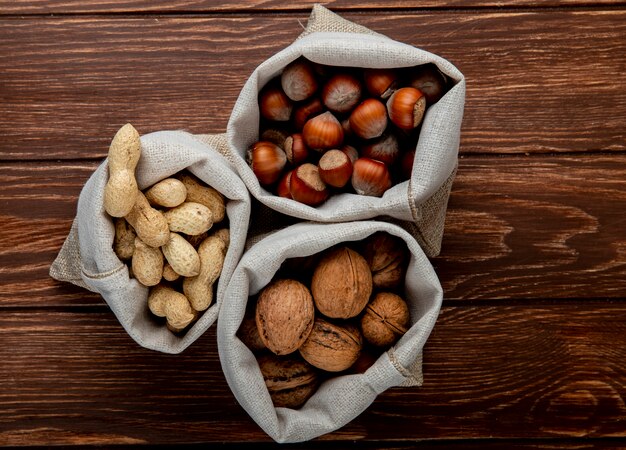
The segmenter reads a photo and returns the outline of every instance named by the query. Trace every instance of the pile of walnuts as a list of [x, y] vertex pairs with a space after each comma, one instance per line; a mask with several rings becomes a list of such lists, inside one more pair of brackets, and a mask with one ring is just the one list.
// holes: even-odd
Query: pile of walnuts
[[317, 255], [287, 260], [273, 279], [259, 294], [257, 298], [249, 301], [249, 309], [238, 333], [239, 337], [257, 356], [260, 368], [275, 406], [298, 408], [313, 394], [322, 378], [342, 372], [361, 373], [371, 366], [380, 354], [396, 342], [407, 330], [410, 324], [409, 308], [402, 296], [409, 254], [404, 240], [383, 232], [378, 232], [353, 246], [343, 245], [335, 246]]

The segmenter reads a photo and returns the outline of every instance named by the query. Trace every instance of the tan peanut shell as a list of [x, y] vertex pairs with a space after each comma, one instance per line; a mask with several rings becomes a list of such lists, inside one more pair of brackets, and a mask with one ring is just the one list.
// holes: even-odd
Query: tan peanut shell
[[288, 279], [275, 280], [265, 287], [259, 295], [256, 308], [256, 321], [261, 339], [269, 350], [278, 355], [285, 355], [296, 351], [307, 338], [312, 328], [315, 315], [313, 301], [309, 289], [299, 281]]
[[340, 325], [330, 322], [320, 317], [316, 317], [312, 330], [306, 340], [299, 349], [300, 353], [305, 360], [314, 366], [330, 372], [336, 372], [344, 370], [353, 365], [359, 357], [362, 347], [362, 338], [361, 334], [356, 326], [350, 324]]
[[183, 203], [187, 195], [186, 187], [180, 180], [173, 178], [167, 178], [155, 184], [146, 191], [145, 195], [150, 204], [170, 208], [175, 207]]
[[164, 309], [167, 322], [167, 327], [174, 332], [179, 332], [185, 329], [190, 323], [196, 319], [197, 315], [186, 297], [177, 291], [171, 290], [171, 291], [165, 302]]
[[365, 339], [375, 346], [384, 347], [391, 346], [400, 337], [406, 332], [409, 325], [410, 318], [408, 305], [402, 298], [395, 294], [386, 292], [379, 292], [367, 306], [366, 311], [361, 320], [361, 326]]
[[215, 231], [214, 235], [218, 237], [225, 243], [226, 247], [228, 247], [230, 243], [230, 233], [228, 228], [223, 228], [216, 231]]
[[135, 248], [135, 241], [136, 233], [124, 218], [115, 218], [115, 234], [113, 246], [114, 251], [120, 260], [124, 261], [129, 260], [132, 258]]
[[287, 357], [279, 357], [272, 355], [264, 355], [258, 358], [259, 367], [264, 379], [267, 388], [275, 407], [283, 407], [295, 409], [301, 407], [316, 390], [318, 383], [318, 375], [315, 369], [309, 364], [299, 358], [293, 356]]
[[174, 271], [180, 275], [186, 277], [191, 277], [199, 274], [201, 265], [199, 256], [195, 249], [181, 236], [175, 233], [169, 233], [169, 239], [162, 247], [163, 254]]
[[132, 259], [132, 269], [134, 276], [139, 282], [145, 286], [155, 286], [161, 281], [163, 270], [163, 255], [160, 249], [148, 246], [137, 237], [135, 240], [135, 250]]
[[196, 311], [204, 311], [209, 307], [213, 299], [213, 285], [221, 274], [227, 249], [225, 243], [218, 237], [213, 235], [204, 240], [198, 248], [198, 253], [201, 263], [200, 273], [194, 277], [188, 277], [183, 280], [183, 291], [193, 307]]
[[148, 298], [148, 305], [149, 309], [155, 316], [160, 317], [165, 317], [165, 303], [167, 299], [170, 295], [173, 289], [167, 287], [161, 284], [153, 287], [150, 290]]
[[138, 191], [135, 204], [130, 212], [125, 218], [133, 227], [138, 237], [147, 245], [153, 247], [158, 247], [163, 246], [168, 241], [170, 232], [167, 221], [161, 212], [151, 207], [144, 194]]
[[194, 202], [202, 204], [210, 209], [213, 215], [214, 224], [220, 222], [224, 219], [225, 213], [225, 205], [223, 196], [215, 189], [202, 184], [197, 178], [192, 175], [187, 173], [183, 173], [178, 176], [179, 180], [184, 184], [187, 190], [187, 194], [186, 201], [190, 202]]
[[175, 281], [180, 278], [179, 274], [175, 272], [169, 263], [165, 263], [163, 269], [162, 277], [167, 281], [171, 282]]
[[135, 177], [135, 170], [141, 154], [140, 137], [135, 128], [131, 124], [127, 124], [118, 130], [109, 147], [108, 158], [109, 178], [105, 187], [103, 201], [105, 210], [111, 217], [124, 217], [130, 212], [134, 205], [139, 191]]
[[213, 217], [210, 209], [200, 203], [190, 202], [185, 202], [180, 205], [163, 213], [168, 223], [170, 231], [182, 233], [189, 235], [197, 235], [207, 231], [213, 226]]
[[372, 292], [372, 278], [370, 269], [364, 258], [358, 253], [348, 247], [342, 246], [328, 252], [319, 262], [313, 274], [311, 285], [311, 289], [315, 304], [321, 313], [331, 318], [349, 318], [357, 316], [366, 305]]

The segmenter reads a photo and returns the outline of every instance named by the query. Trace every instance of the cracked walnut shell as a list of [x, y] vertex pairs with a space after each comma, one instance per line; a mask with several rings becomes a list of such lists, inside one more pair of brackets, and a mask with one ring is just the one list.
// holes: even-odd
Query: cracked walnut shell
[[291, 356], [287, 357], [279, 357], [272, 355], [264, 355], [258, 358], [259, 366], [264, 379], [265, 383], [275, 407], [283, 407], [296, 409], [303, 405], [306, 401], [316, 390], [318, 383], [318, 378], [316, 370], [309, 364], [298, 357]]
[[319, 311], [328, 317], [345, 319], [357, 316], [366, 305], [372, 292], [372, 277], [370, 269], [365, 259], [356, 251], [344, 246], [332, 250], [323, 257], [317, 266], [312, 277], [311, 290], [315, 304]]
[[303, 358], [312, 365], [320, 369], [332, 372], [338, 372], [346, 369], [353, 365], [358, 358], [362, 348], [362, 335], [356, 326], [350, 324], [340, 325], [327, 321], [317, 316], [312, 330], [307, 339], [302, 345], [299, 350]]
[[314, 320], [314, 306], [310, 291], [300, 282], [290, 279], [280, 279], [269, 284], [261, 292], [257, 302], [255, 318], [260, 337], [264, 344], [269, 350], [278, 355], [285, 355], [296, 351], [307, 338], [312, 328]]
[[388, 347], [395, 343], [399, 337], [406, 333], [410, 319], [408, 305], [402, 298], [393, 293], [381, 292], [369, 303], [363, 316], [361, 322], [361, 326], [365, 339], [375, 346], [382, 347]]

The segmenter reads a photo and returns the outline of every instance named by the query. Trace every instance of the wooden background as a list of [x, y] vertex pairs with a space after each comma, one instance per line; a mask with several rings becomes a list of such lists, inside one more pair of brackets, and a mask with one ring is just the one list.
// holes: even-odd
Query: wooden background
[[[453, 62], [466, 75], [468, 87], [458, 173], [450, 201], [442, 253], [432, 261], [444, 286], [445, 300], [439, 320], [425, 350], [425, 385], [418, 389], [393, 389], [381, 395], [367, 411], [343, 429], [297, 448], [403, 448], [419, 440], [422, 448], [626, 448], [626, 76], [626, 3], [621, 1], [489, 0], [400, 2], [336, 0], [325, 4], [348, 18], [398, 40], [429, 50]], [[223, 132], [239, 90], [256, 65], [291, 42], [301, 31], [313, 2], [177, 0], [0, 0], [0, 391], [0, 446], [68, 446], [211, 443], [221, 448], [249, 448], [270, 440], [236, 403], [220, 371], [213, 328], [180, 356], [164, 355], [142, 349], [128, 337], [100, 297], [48, 278], [48, 269], [69, 230], [81, 187], [106, 154], [111, 137], [122, 124], [132, 122], [141, 133], [181, 128], [198, 133]]]

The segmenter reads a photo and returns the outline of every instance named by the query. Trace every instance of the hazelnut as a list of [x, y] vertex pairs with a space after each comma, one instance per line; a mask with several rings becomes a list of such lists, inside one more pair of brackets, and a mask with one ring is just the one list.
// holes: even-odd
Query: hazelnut
[[377, 99], [370, 98], [365, 100], [354, 109], [350, 115], [349, 124], [352, 131], [358, 136], [364, 139], [372, 139], [381, 136], [387, 126], [387, 112], [384, 105]]
[[363, 256], [367, 262], [372, 273], [373, 287], [380, 289], [395, 289], [400, 287], [404, 279], [408, 261], [408, 250], [404, 241], [400, 238], [384, 232], [377, 232], [368, 237], [363, 244]]
[[313, 274], [311, 286], [311, 291], [314, 299], [315, 305], [322, 314], [332, 318], [349, 318], [357, 316], [363, 309], [367, 303], [372, 292], [372, 278], [370, 269], [365, 259], [355, 251], [345, 246], [341, 246], [330, 251], [320, 260]]
[[284, 174], [280, 180], [277, 186], [276, 190], [276, 194], [281, 197], [289, 199], [293, 199], [290, 192], [290, 188], [291, 178], [293, 171], [291, 170]]
[[342, 188], [350, 181], [352, 173], [352, 163], [348, 155], [340, 150], [328, 150], [320, 159], [318, 164], [319, 174], [323, 182], [331, 186], [338, 188]]
[[313, 68], [309, 62], [302, 58], [292, 62], [286, 67], [281, 75], [281, 86], [286, 95], [293, 101], [301, 101], [306, 99], [313, 95], [318, 88]]
[[409, 85], [421, 91], [425, 96], [427, 104], [431, 105], [439, 101], [446, 91], [446, 78], [439, 70], [436, 65], [429, 63], [416, 68], [415, 72], [410, 79]]
[[328, 188], [322, 180], [320, 176], [318, 167], [310, 163], [305, 163], [294, 170], [291, 176], [289, 184], [289, 189], [292, 199], [311, 206], [315, 206], [322, 203], [328, 198], [329, 194]]
[[264, 379], [267, 388], [275, 407], [282, 407], [295, 409], [301, 407], [316, 390], [318, 383], [318, 376], [316, 370], [309, 364], [298, 357], [279, 357], [272, 355], [264, 355], [258, 358], [259, 367]]
[[386, 292], [382, 292], [377, 294], [373, 300], [368, 305], [361, 321], [361, 325], [365, 339], [372, 344], [379, 347], [388, 347], [395, 343], [399, 337], [406, 333], [410, 319], [408, 306], [404, 300], [396, 294]]
[[289, 135], [286, 131], [278, 128], [268, 128], [263, 131], [260, 136], [260, 141], [268, 141], [282, 148], [284, 144], [285, 140]]
[[301, 131], [308, 120], [313, 117], [323, 112], [324, 110], [322, 103], [320, 99], [316, 97], [310, 99], [296, 107], [293, 113], [293, 123], [297, 131]]
[[405, 153], [402, 157], [400, 162], [401, 168], [401, 175], [403, 180], [407, 180], [410, 179], [412, 173], [416, 150], [410, 150]]
[[399, 128], [406, 131], [410, 131], [417, 127], [422, 122], [426, 107], [426, 100], [422, 92], [417, 89], [410, 87], [405, 87], [394, 92], [389, 98], [387, 102], [387, 110], [391, 121]]
[[305, 143], [308, 147], [314, 150], [321, 151], [329, 149], [336, 148], [342, 144], [343, 140], [343, 130], [341, 125], [332, 113], [328, 111], [324, 113], [314, 117], [306, 122], [302, 132]]
[[262, 90], [259, 96], [259, 107], [261, 115], [268, 120], [279, 121], [284, 122], [290, 119], [293, 106], [291, 101], [281, 89], [280, 87], [270, 85]]
[[272, 282], [262, 290], [257, 301], [256, 314], [256, 322], [260, 337], [264, 344], [269, 350], [278, 355], [283, 355], [291, 353], [298, 349], [307, 337], [311, 330], [314, 318], [314, 307], [310, 292], [303, 284], [295, 280], [284, 279]]
[[391, 69], [366, 69], [364, 72], [364, 77], [366, 88], [371, 95], [385, 99], [391, 95], [397, 82], [398, 76], [395, 70]]
[[305, 360], [317, 368], [331, 372], [336, 372], [344, 370], [352, 366], [359, 356], [362, 346], [362, 335], [356, 326], [350, 324], [342, 325], [338, 325], [317, 316], [311, 332], [306, 340], [299, 349], [300, 353]]
[[383, 162], [364, 157], [358, 159], [353, 166], [353, 171], [351, 181], [353, 187], [357, 194], [380, 197], [390, 188], [392, 184], [390, 172], [387, 167]]
[[372, 141], [367, 142], [361, 149], [361, 154], [362, 156], [380, 161], [390, 166], [399, 158], [400, 150], [398, 140], [394, 134], [386, 134]]
[[302, 163], [307, 159], [309, 151], [304, 142], [303, 137], [301, 133], [296, 133], [291, 135], [286, 138], [283, 144], [283, 148], [286, 154], [288, 162], [294, 165], [298, 165]]
[[352, 164], [354, 164], [359, 157], [359, 154], [355, 147], [346, 144], [341, 147], [340, 150], [346, 154], [349, 158]]
[[288, 161], [285, 153], [280, 147], [270, 142], [264, 141], [260, 141], [252, 145], [253, 146], [248, 150], [247, 159], [260, 184], [267, 186], [277, 181], [280, 177], [283, 169]]
[[361, 84], [354, 76], [343, 73], [339, 73], [330, 78], [324, 86], [322, 92], [322, 100], [325, 106], [333, 112], [342, 113], [346, 113], [352, 110], [360, 100], [361, 94]]

